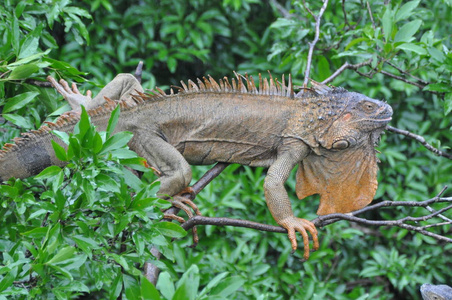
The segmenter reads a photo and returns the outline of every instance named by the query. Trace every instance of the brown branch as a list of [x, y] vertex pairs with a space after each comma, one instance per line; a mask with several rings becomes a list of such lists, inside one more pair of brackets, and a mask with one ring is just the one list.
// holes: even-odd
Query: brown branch
[[[422, 217], [413, 217], [409, 216], [396, 220], [386, 220], [380, 221], [372, 220], [356, 217], [356, 215], [369, 211], [385, 207], [401, 206], [420, 207], [426, 208], [431, 204], [445, 202], [452, 203], [452, 197], [444, 198], [438, 196], [431, 199], [419, 202], [413, 201], [384, 201], [347, 214], [338, 213], [321, 216], [311, 221], [318, 227], [323, 227], [342, 220], [345, 220], [369, 226], [384, 226], [393, 227], [395, 226], [420, 233], [424, 235], [429, 236], [441, 241], [452, 243], [452, 238], [445, 237], [425, 230], [433, 225], [418, 226], [407, 224], [405, 222], [419, 222], [428, 220], [435, 217], [439, 216], [444, 212], [452, 209], [452, 204], [446, 207]], [[242, 220], [229, 218], [218, 218], [199, 216], [194, 216], [181, 225], [186, 231], [197, 225], [208, 225], [225, 226], [244, 227], [264, 231], [280, 233], [287, 233], [286, 229], [281, 227], [258, 223], [246, 220]], [[452, 224], [452, 221], [437, 224], [445, 225]]]
[[347, 13], [345, 7], [345, 0], [342, 0], [342, 1], [341, 5], [344, 18], [344, 22], [349, 28], [350, 26], [350, 25], [347, 18]]
[[403, 135], [410, 138], [415, 140], [422, 144], [424, 147], [435, 154], [452, 160], [452, 155], [444, 152], [434, 147], [428, 143], [426, 141], [422, 136], [418, 135], [415, 134], [408, 131], [399, 129], [391, 126], [387, 126], [388, 131]]
[[415, 86], [421, 89], [422, 89], [426, 86], [425, 85], [415, 82], [414, 82], [402, 77], [391, 73], [383, 70], [381, 70], [380, 73], [387, 76], [401, 81]]
[[398, 71], [403, 74], [409, 76], [413, 78], [417, 81], [421, 83], [425, 86], [431, 83], [425, 81], [422, 79], [416, 76], [415, 76], [408, 72], [404, 70], [392, 63], [388, 61], [384, 62], [386, 63], [397, 70]]
[[30, 79], [26, 79], [28, 80], [25, 80], [25, 82], [31, 85], [37, 86], [40, 87], [52, 87], [51, 83], [46, 81], [42, 81]]
[[373, 16], [370, 5], [368, 1], [366, 1], [366, 4], [369, 15], [371, 20], [372, 26], [375, 31], [376, 27]]
[[350, 64], [347, 62], [345, 63], [332, 74], [331, 76], [321, 82], [324, 84], [330, 83], [332, 81], [338, 76], [346, 70], [349, 69], [355, 70], [355, 71], [359, 68], [370, 65], [372, 61], [372, 59], [369, 59], [365, 61], [357, 64]]
[[318, 42], [320, 33], [320, 24], [321, 18], [326, 9], [328, 4], [328, 0], [323, 0], [323, 5], [319, 12], [318, 16], [314, 15], [312, 11], [306, 6], [306, 4], [305, 0], [304, 0], [303, 5], [308, 12], [313, 16], [316, 22], [315, 29], [315, 36], [313, 41], [309, 43], [309, 49], [308, 53], [307, 62], [304, 78], [303, 87], [307, 87], [309, 79], [312, 61], [313, 52], [316, 44]]

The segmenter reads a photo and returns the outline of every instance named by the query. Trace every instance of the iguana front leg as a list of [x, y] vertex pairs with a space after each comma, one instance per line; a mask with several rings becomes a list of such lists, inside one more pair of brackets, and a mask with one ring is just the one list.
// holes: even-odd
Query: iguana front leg
[[98, 95], [92, 99], [92, 93], [88, 90], [86, 96], [80, 93], [75, 83], [72, 83], [71, 88], [66, 81], [62, 79], [58, 82], [52, 77], [48, 75], [47, 79], [52, 85], [64, 98], [68, 102], [72, 109], [72, 112], [81, 112], [81, 104], [88, 110], [93, 109], [105, 103], [107, 98], [114, 100], [121, 100], [130, 105], [134, 105], [134, 100], [132, 99], [132, 95], [144, 91], [139, 82], [132, 74], [122, 73], [124, 74], [119, 74], [100, 91]]
[[307, 220], [295, 217], [292, 210], [291, 203], [284, 185], [289, 176], [291, 171], [301, 159], [305, 157], [308, 153], [306, 147], [302, 147], [297, 151], [281, 151], [276, 160], [270, 167], [264, 182], [264, 188], [267, 205], [273, 217], [277, 223], [286, 229], [294, 251], [297, 249], [296, 233], [297, 231], [302, 235], [304, 244], [304, 258], [309, 259], [309, 240], [307, 232], [312, 235], [315, 250], [319, 249], [317, 231], [313, 223]]
[[68, 102], [72, 109], [72, 112], [81, 112], [81, 104], [87, 109], [91, 109], [99, 105], [99, 104], [93, 102], [91, 98], [92, 94], [90, 90], [88, 90], [86, 96], [80, 93], [75, 83], [73, 83], [71, 88], [66, 81], [62, 79], [58, 82], [52, 76], [48, 76], [47, 79], [51, 84], [64, 98]]

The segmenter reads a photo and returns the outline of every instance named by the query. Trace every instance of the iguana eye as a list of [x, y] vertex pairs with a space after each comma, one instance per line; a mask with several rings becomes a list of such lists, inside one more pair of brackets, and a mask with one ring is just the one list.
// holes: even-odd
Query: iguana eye
[[333, 149], [337, 149], [340, 150], [348, 148], [350, 145], [350, 143], [346, 140], [341, 140], [334, 142], [332, 146]]
[[367, 113], [370, 113], [374, 111], [375, 109], [375, 104], [370, 102], [366, 102], [362, 104], [362, 106], [363, 110]]

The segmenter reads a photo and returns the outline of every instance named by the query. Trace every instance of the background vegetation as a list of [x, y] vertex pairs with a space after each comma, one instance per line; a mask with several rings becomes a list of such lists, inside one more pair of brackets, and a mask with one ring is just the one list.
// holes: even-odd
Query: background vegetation
[[[198, 228], [201, 240], [197, 248], [189, 248], [192, 239], [178, 225], [158, 222], [167, 204], [155, 198], [155, 176], [141, 167], [141, 160], [125, 147], [130, 134], [97, 133], [84, 116], [74, 135], [64, 136], [72, 151], [57, 149], [60, 157], [71, 162], [66, 169], [51, 168], [33, 179], [10, 180], [0, 187], [0, 299], [50, 298], [173, 299], [420, 299], [418, 290], [421, 283], [452, 283], [452, 246], [403, 229], [363, 227], [343, 221], [320, 229], [321, 248], [306, 262], [302, 261], [302, 251], [291, 254], [287, 235], [245, 229], [208, 226]], [[271, 70], [274, 76], [292, 73], [298, 85], [302, 85], [309, 45], [315, 34], [315, 20], [305, 7], [318, 14], [322, 2], [316, 0], [303, 6], [301, 1], [207, 0], [135, 1], [5, 0], [0, 15], [0, 107], [2, 111], [0, 143], [4, 143], [23, 132], [37, 127], [69, 108], [53, 90], [39, 85], [49, 73], [80, 83], [82, 89], [92, 89], [97, 92], [119, 72], [133, 72], [139, 60], [144, 61], [143, 84], [145, 88], [164, 87], [207, 74], [214, 77], [231, 76], [233, 70], [254, 75]], [[333, 84], [380, 99], [386, 99], [394, 109], [393, 126], [422, 135], [433, 145], [447, 151], [452, 137], [452, 102], [451, 1], [388, 1], [332, 0], [321, 19], [319, 42], [315, 48], [310, 77], [318, 82], [326, 79], [345, 63], [366, 65], [356, 70], [348, 69], [334, 79]], [[387, 133], [380, 144], [380, 184], [375, 200], [419, 201], [434, 197], [444, 186], [452, 183], [452, 161], [434, 155], [418, 143], [399, 135]], [[265, 204], [262, 187], [265, 170], [231, 165], [198, 196], [196, 202], [205, 216], [225, 216], [274, 224]], [[152, 244], [165, 255], [157, 264], [162, 271], [155, 289], [141, 274], [144, 262], [155, 260], [148, 250]], [[296, 200], [293, 176], [287, 184], [296, 215], [314, 219], [319, 199]], [[370, 219], [397, 219], [408, 215], [419, 216], [425, 211], [412, 208], [381, 209], [365, 216]], [[451, 225], [435, 229], [441, 235], [451, 236]], [[124, 166], [145, 171], [140, 180]], [[199, 167], [194, 170], [196, 179], [209, 168]]]

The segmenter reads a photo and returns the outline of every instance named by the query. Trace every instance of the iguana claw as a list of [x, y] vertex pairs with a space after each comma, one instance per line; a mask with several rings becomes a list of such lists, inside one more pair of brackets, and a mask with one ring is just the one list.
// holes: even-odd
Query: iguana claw
[[[182, 192], [174, 196], [170, 199], [169, 200], [172, 204], [173, 206], [182, 210], [187, 214], [189, 218], [193, 218], [193, 214], [190, 208], [194, 211], [196, 215], [201, 215], [201, 213], [197, 206], [194, 202], [187, 198], [180, 195], [188, 193], [184, 190], [182, 194]], [[198, 243], [199, 239], [197, 233], [197, 228], [195, 225], [192, 229], [193, 237], [193, 244], [194, 242], [193, 248]], [[180, 219], [177, 220], [181, 223], [184, 223], [179, 221]]]
[[189, 218], [193, 217], [193, 213], [191, 212], [190, 207], [194, 211], [196, 215], [201, 215], [201, 213], [196, 204], [191, 200], [178, 194], [178, 195], [173, 196], [169, 201], [176, 207], [183, 210], [188, 216]]
[[294, 217], [290, 217], [285, 219], [280, 222], [280, 225], [285, 228], [288, 232], [288, 236], [292, 246], [293, 251], [297, 250], [296, 230], [301, 234], [303, 238], [304, 248], [304, 253], [303, 257], [307, 260], [309, 257], [310, 253], [309, 240], [308, 236], [307, 231], [311, 234], [313, 241], [313, 246], [314, 250], [318, 250], [319, 246], [318, 238], [318, 234], [315, 225], [311, 222], [307, 220], [299, 218]]
[[88, 89], [86, 96], [80, 93], [75, 83], [72, 83], [71, 88], [66, 81], [62, 79], [58, 82], [52, 76], [48, 76], [47, 79], [51, 84], [64, 98], [69, 104], [73, 110], [77, 112], [81, 110], [81, 105], [85, 106], [88, 109], [92, 108], [89, 106], [91, 99], [92, 93]]

